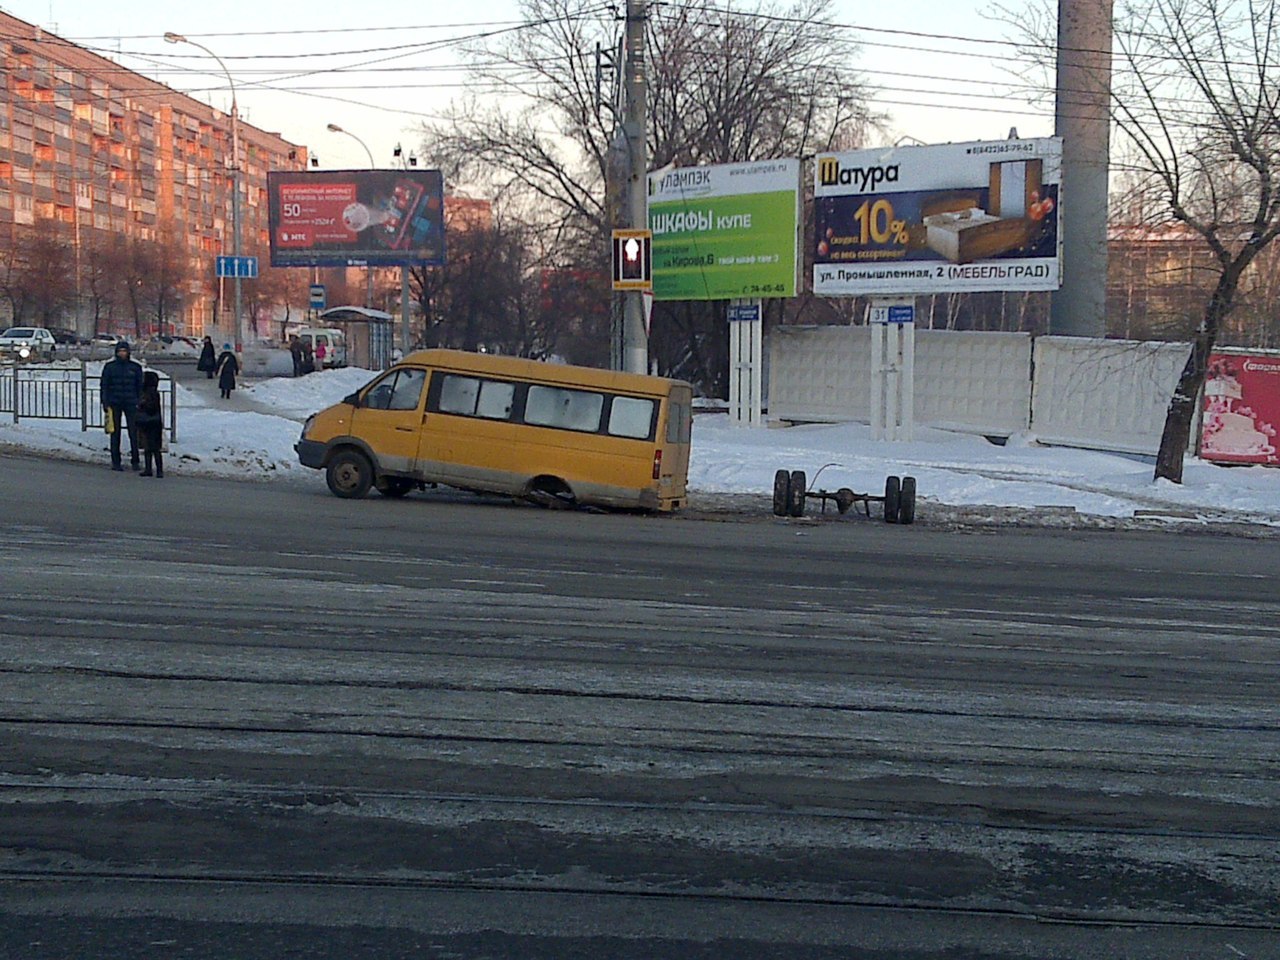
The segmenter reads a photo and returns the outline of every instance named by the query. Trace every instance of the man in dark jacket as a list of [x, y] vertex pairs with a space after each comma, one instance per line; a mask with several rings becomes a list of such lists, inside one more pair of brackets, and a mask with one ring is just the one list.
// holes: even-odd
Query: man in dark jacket
[[112, 413], [114, 428], [110, 435], [110, 451], [113, 471], [122, 471], [121, 440], [122, 425], [128, 431], [132, 469], [139, 470], [139, 458], [134, 421], [137, 403], [142, 393], [144, 372], [141, 365], [131, 359], [131, 350], [127, 341], [119, 341], [116, 346], [114, 359], [104, 364], [100, 382], [100, 399], [104, 411], [109, 409]]

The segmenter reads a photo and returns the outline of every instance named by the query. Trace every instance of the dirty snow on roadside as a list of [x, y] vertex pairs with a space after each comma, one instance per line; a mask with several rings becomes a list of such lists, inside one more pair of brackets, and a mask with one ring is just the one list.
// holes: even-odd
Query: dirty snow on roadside
[[[1132, 517], [1136, 511], [1231, 519], [1280, 526], [1280, 470], [1256, 466], [1223, 468], [1189, 457], [1182, 486], [1152, 479], [1152, 463], [1128, 456], [1040, 445], [1030, 436], [1014, 437], [1003, 447], [976, 436], [919, 428], [912, 442], [875, 441], [865, 424], [810, 425], [785, 428], [744, 428], [732, 426], [724, 413], [703, 413], [695, 418], [689, 489], [698, 494], [769, 494], [776, 469], [805, 470], [810, 488], [851, 488], [860, 493], [882, 493], [886, 474], [916, 476], [921, 501], [951, 505], [1030, 508], [1057, 507], [1105, 517]], [[185, 386], [178, 385], [179, 437], [170, 449], [171, 474], [185, 472], [250, 479], [290, 479], [321, 484], [321, 475], [298, 464], [293, 447], [305, 416], [340, 400], [376, 375], [368, 370], [346, 368], [294, 378], [273, 378], [245, 384], [241, 396], [248, 409], [221, 409]], [[80, 432], [79, 422], [28, 420], [16, 425], [0, 418], [0, 445], [80, 460], [105, 460], [106, 441], [101, 431]]]

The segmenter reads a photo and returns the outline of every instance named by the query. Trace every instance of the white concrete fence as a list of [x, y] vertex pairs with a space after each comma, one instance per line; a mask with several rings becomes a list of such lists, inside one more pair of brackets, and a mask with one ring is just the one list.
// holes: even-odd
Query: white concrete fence
[[[915, 353], [915, 419], [918, 424], [1002, 437], [1027, 430], [1043, 442], [1154, 456], [1158, 448], [1168, 402], [1190, 348], [1188, 343], [1162, 343], [1046, 336], [1033, 338], [1030, 334], [917, 330]], [[868, 421], [871, 413], [870, 328], [865, 326], [779, 326], [771, 333], [768, 408], [771, 420], [813, 422]]]

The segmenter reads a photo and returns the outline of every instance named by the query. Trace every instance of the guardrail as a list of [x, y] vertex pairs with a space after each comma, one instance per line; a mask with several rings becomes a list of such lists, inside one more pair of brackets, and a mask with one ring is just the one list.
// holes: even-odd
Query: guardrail
[[[99, 379], [95, 376], [89, 376], [84, 361], [76, 365], [36, 366], [9, 363], [0, 365], [0, 416], [9, 412], [15, 424], [24, 419], [79, 420], [82, 431], [104, 426], [104, 413], [101, 406]], [[168, 406], [167, 428], [171, 443], [177, 439], [177, 402], [173, 379], [168, 375], [156, 370], [160, 378], [159, 387], [162, 401]]]

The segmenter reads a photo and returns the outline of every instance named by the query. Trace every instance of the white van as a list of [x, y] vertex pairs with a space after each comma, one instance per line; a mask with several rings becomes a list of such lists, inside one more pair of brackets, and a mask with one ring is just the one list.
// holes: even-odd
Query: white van
[[[324, 368], [345, 367], [347, 364], [347, 347], [345, 333], [337, 328], [321, 328], [305, 327], [298, 330], [297, 335], [300, 341], [305, 345], [309, 344], [314, 355], [317, 344], [325, 344]], [[317, 361], [317, 370], [321, 366]]]

